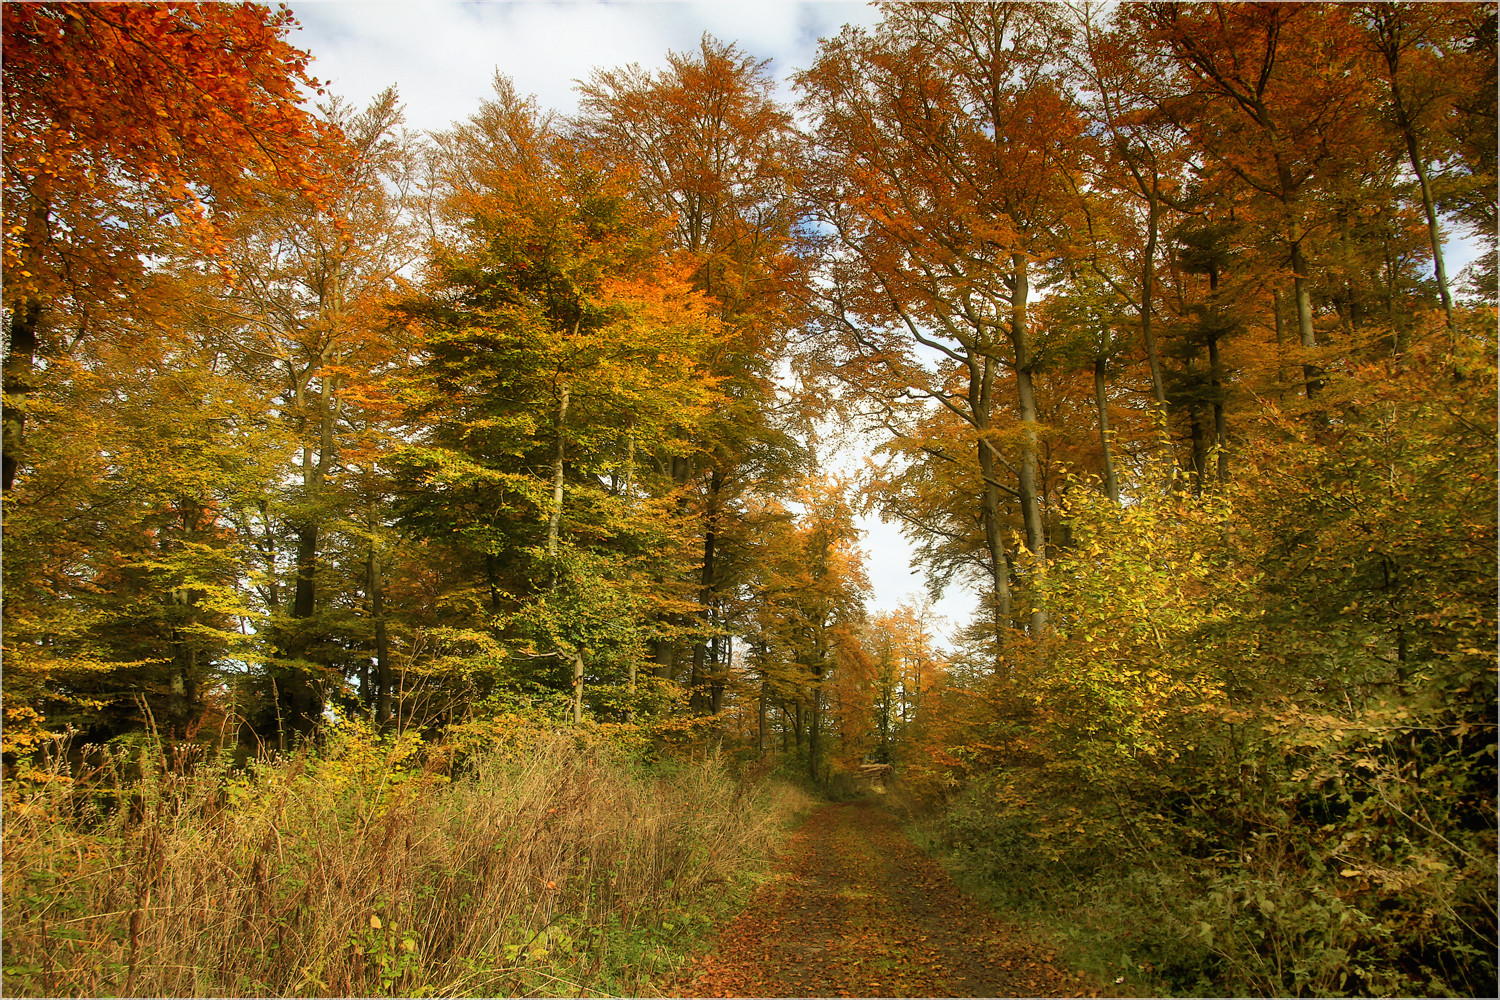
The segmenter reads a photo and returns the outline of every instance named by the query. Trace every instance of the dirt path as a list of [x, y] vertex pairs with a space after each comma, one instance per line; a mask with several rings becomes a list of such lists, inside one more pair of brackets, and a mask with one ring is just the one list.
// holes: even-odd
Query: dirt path
[[692, 961], [669, 990], [685, 996], [725, 997], [894, 996], [1099, 996], [1098, 985], [1054, 965], [1054, 956], [965, 896], [938, 864], [915, 848], [886, 811], [866, 804], [840, 804], [820, 808], [791, 839], [778, 867], [777, 877], [757, 891], [743, 912], [721, 931], [713, 951]]

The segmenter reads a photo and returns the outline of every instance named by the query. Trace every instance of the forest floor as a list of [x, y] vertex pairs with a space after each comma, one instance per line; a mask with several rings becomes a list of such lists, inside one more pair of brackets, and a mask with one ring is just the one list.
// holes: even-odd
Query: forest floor
[[716, 997], [905, 996], [1102, 996], [1110, 989], [1058, 966], [1055, 952], [1018, 927], [1011, 926], [962, 892], [939, 864], [912, 844], [889, 812], [869, 803], [846, 803], [821, 806], [788, 841], [773, 878], [754, 894], [744, 910], [721, 929], [711, 951], [690, 961], [673, 981], [662, 984], [664, 995]]

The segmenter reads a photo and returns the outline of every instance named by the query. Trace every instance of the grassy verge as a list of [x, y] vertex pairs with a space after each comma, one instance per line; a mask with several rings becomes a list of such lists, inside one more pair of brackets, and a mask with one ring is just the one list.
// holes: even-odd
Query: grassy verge
[[533, 746], [480, 753], [451, 775], [442, 750], [351, 731], [330, 739], [322, 751], [236, 770], [220, 759], [167, 767], [152, 747], [103, 752], [85, 781], [59, 773], [6, 796], [4, 988], [10, 995], [353, 996], [637, 995], [653, 977], [670, 972], [767, 860], [790, 818], [808, 804], [804, 795], [777, 783], [735, 781], [715, 756], [649, 766], [622, 760], [609, 747], [566, 736], [543, 738]]
[[1098, 845], [1098, 852], [1060, 858], [1042, 852], [1026, 822], [981, 815], [960, 800], [943, 813], [914, 819], [907, 824], [908, 835], [923, 849], [938, 859], [964, 890], [1009, 921], [1037, 932], [1066, 964], [1116, 988], [1123, 996], [1221, 996], [1216, 957], [1183, 930], [1178, 915], [1184, 896], [1199, 892], [1186, 879], [1136, 858], [1110, 855], [1110, 845]]
[[[960, 884], [1007, 919], [1035, 930], [1069, 963], [1135, 996], [1488, 996], [1493, 990], [1493, 949], [1484, 951], [1485, 929], [1483, 902], [1470, 903], [1434, 878], [1406, 888], [1430, 907], [1416, 924], [1405, 912], [1394, 863], [1387, 884], [1366, 890], [1353, 869], [1319, 868], [1269, 842], [1244, 855], [1196, 859], [1162, 846], [1131, 844], [1123, 834], [1088, 833], [1018, 810], [998, 810], [973, 791], [951, 800], [942, 811], [909, 824], [912, 838], [945, 863]], [[1479, 882], [1470, 894], [1493, 893], [1493, 868], [1475, 864]], [[1455, 989], [1467, 977], [1481, 988]], [[1462, 890], [1466, 872], [1451, 879]]]

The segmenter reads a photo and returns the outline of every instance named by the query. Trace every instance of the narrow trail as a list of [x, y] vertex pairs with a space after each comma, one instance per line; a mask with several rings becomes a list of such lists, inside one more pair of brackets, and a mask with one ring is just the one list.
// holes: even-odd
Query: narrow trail
[[666, 989], [678, 995], [711, 997], [908, 996], [1100, 996], [1098, 984], [1058, 967], [1054, 954], [967, 897], [937, 863], [914, 846], [887, 812], [875, 806], [859, 803], [828, 805], [813, 813], [789, 841], [774, 878], [755, 893], [743, 912], [721, 930], [712, 952], [695, 958]]

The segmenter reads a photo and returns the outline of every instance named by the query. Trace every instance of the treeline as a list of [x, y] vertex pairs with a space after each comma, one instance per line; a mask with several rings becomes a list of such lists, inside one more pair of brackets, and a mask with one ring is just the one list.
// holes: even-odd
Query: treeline
[[[908, 784], [935, 793], [965, 785], [934, 834], [1007, 893], [1013, 910], [1047, 899], [1075, 926], [1107, 924], [1113, 967], [1145, 992], [1311, 995], [1481, 993], [1495, 987], [1495, 8], [1491, 5], [1147, 4], [1105, 10], [1082, 5], [889, 6], [878, 29], [844, 32], [799, 79], [808, 123], [807, 183], [821, 234], [818, 321], [830, 347], [822, 359], [891, 436], [871, 494], [909, 529], [937, 577], [983, 581], [983, 612], [948, 682], [962, 692], [925, 747], [906, 750]], [[1462, 283], [1443, 266], [1444, 240], [1469, 226], [1482, 251]]]
[[[814, 776], [889, 761], [917, 796], [967, 795], [951, 843], [996, 870], [1065, 868], [1086, 881], [1156, 871], [1154, 963], [1175, 987], [1278, 993], [1481, 991], [1494, 986], [1496, 14], [1494, 4], [1042, 4], [887, 5], [879, 26], [827, 38], [784, 105], [763, 62], [712, 37], [659, 70], [596, 70], [574, 117], [549, 113], [497, 74], [494, 97], [444, 133], [409, 135], [393, 90], [361, 110], [328, 96], [304, 103], [309, 56], [285, 42], [290, 18], [255, 7], [30, 4], [5, 7], [5, 737], [10, 776], [53, 734], [93, 743], [132, 733], [288, 747], [340, 716], [399, 731], [505, 717], [723, 738], [800, 755]], [[921, 612], [869, 617], [854, 518], [862, 503], [905, 526], [933, 585], [974, 587], [981, 611], [952, 654], [939, 655]], [[878, 434], [883, 458], [859, 485], [820, 474], [815, 458], [834, 423]], [[1442, 249], [1457, 234], [1480, 251], [1464, 274], [1449, 274]]]
[[[810, 254], [801, 233], [796, 134], [762, 64], [712, 39], [659, 74], [601, 71], [586, 88], [583, 113], [565, 122], [496, 79], [495, 96], [467, 120], [434, 137], [407, 134], [393, 90], [361, 110], [329, 96], [311, 110], [299, 98], [307, 56], [286, 46], [287, 18], [258, 9], [60, 5], [7, 9], [7, 195], [6, 700], [11, 753], [64, 730], [89, 743], [150, 727], [167, 740], [237, 737], [285, 748], [339, 711], [395, 726], [439, 726], [487, 712], [632, 723], [720, 712], [730, 689], [817, 744], [816, 678], [860, 620], [862, 587], [847, 489], [813, 472], [810, 401], [779, 378], [791, 335], [805, 323]], [[193, 61], [194, 38], [225, 39], [230, 67]], [[157, 65], [163, 58], [204, 88], [186, 97]]]

